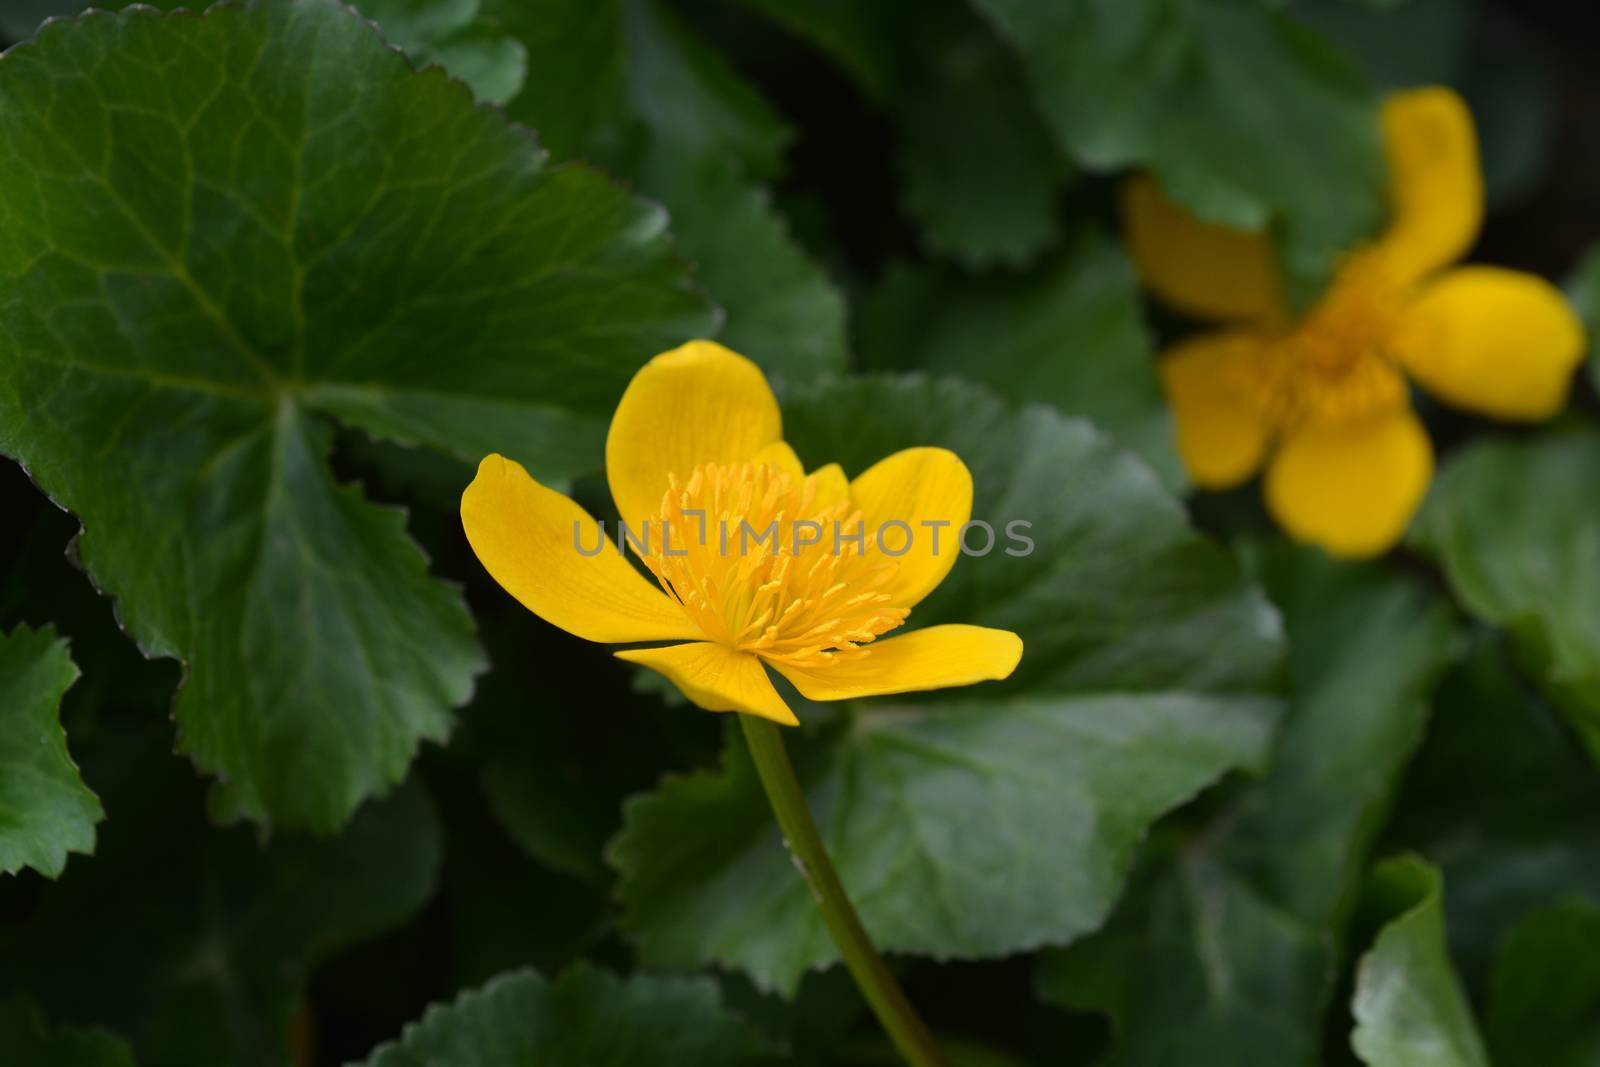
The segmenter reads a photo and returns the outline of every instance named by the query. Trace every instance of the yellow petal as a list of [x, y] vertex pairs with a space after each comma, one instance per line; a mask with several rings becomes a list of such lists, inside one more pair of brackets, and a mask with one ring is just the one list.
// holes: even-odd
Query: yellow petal
[[1287, 436], [1270, 464], [1266, 480], [1266, 501], [1275, 518], [1294, 539], [1316, 544], [1335, 556], [1363, 557], [1381, 554], [1400, 540], [1423, 497], [1433, 469], [1432, 448], [1423, 426], [1410, 410], [1402, 409], [1359, 422], [1304, 427]]
[[1261, 342], [1253, 335], [1241, 332], [1203, 334], [1175, 345], [1160, 363], [1160, 372], [1176, 426], [1177, 445], [1193, 484], [1204, 489], [1227, 489], [1245, 482], [1258, 470], [1266, 451], [1269, 435], [1251, 391], [1258, 373]]
[[537, 483], [520, 464], [495, 454], [482, 459], [476, 477], [464, 492], [461, 504], [462, 524], [472, 548], [490, 575], [529, 610], [556, 626], [590, 641], [613, 643], [703, 637], [679, 605], [633, 569], [586, 511], [572, 500]]
[[[850, 485], [850, 501], [863, 515], [866, 555], [898, 563], [897, 573], [881, 588], [896, 606], [913, 607], [937, 586], [951, 570], [960, 552], [958, 537], [961, 528], [971, 517], [972, 479], [962, 460], [947, 449], [922, 447], [895, 452], [858, 476]], [[844, 535], [857, 533], [846, 528]], [[972, 536], [981, 542], [982, 533]]]
[[1390, 94], [1383, 105], [1381, 120], [1388, 162], [1392, 219], [1379, 243], [1391, 268], [1401, 280], [1411, 281], [1460, 259], [1476, 240], [1484, 214], [1484, 192], [1476, 132], [1468, 106], [1454, 91], [1444, 88], [1427, 88]]
[[687, 480], [694, 467], [704, 463], [750, 462], [761, 450], [781, 440], [781, 420], [777, 403], [760, 369], [753, 362], [711, 341], [693, 341], [653, 359], [634, 376], [613, 417], [606, 444], [607, 475], [620, 516], [635, 528], [658, 513], [671, 473]]
[[798, 720], [774, 688], [759, 659], [752, 654], [738, 651], [720, 644], [700, 642], [661, 648], [619, 651], [614, 654], [619, 658], [651, 668], [667, 678], [698, 706], [709, 711], [736, 711], [757, 715], [785, 725], [798, 725]]
[[768, 466], [788, 474], [797, 482], [804, 477], [803, 465], [792, 447], [783, 441], [779, 440], [761, 449], [751, 458], [751, 462]]
[[1450, 271], [1428, 286], [1407, 310], [1393, 344], [1405, 368], [1425, 389], [1452, 405], [1505, 420], [1541, 420], [1565, 407], [1573, 372], [1585, 355], [1585, 333], [1581, 322], [1560, 290], [1538, 276], [1497, 268], [1471, 266]]
[[850, 497], [850, 483], [839, 464], [831, 463], [812, 471], [810, 477], [815, 480], [816, 490], [816, 505], [820, 508], [829, 507], [845, 501]]
[[1017, 634], [998, 629], [959, 624], [935, 626], [871, 643], [861, 658], [837, 659], [815, 667], [779, 662], [772, 663], [808, 700], [829, 701], [962, 686], [1009, 677], [1019, 662], [1023, 645]]
[[1275, 256], [1266, 236], [1238, 231], [1200, 221], [1165, 196], [1156, 182], [1146, 175], [1130, 179], [1123, 187], [1122, 206], [1128, 248], [1146, 285], [1173, 308], [1201, 318], [1217, 320], [1263, 320], [1282, 316], [1284, 304]]

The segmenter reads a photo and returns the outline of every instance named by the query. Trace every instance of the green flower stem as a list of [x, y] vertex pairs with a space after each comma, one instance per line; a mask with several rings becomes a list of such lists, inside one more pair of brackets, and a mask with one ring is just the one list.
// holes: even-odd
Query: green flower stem
[[948, 1067], [948, 1063], [868, 936], [844, 890], [813, 821], [803, 793], [787, 755], [780, 728], [771, 721], [743, 713], [740, 717], [749, 749], [779, 825], [835, 943], [858, 986], [901, 1055], [913, 1067]]

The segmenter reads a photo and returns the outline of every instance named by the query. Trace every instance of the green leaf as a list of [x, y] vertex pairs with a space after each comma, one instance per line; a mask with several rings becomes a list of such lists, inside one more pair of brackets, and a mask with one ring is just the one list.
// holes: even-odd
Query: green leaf
[[54, 879], [65, 868], [68, 852], [91, 853], [95, 846], [95, 824], [104, 817], [99, 800], [85, 787], [67, 749], [66, 738], [58, 717], [61, 698], [79, 675], [64, 641], [49, 627], [36, 631], [20, 626], [9, 635], [0, 634], [0, 873], [12, 874], [28, 866]]
[[584, 157], [632, 180], [642, 193], [660, 199], [671, 213], [676, 247], [698, 267], [698, 277], [727, 312], [721, 341], [757, 360], [770, 374], [802, 382], [845, 367], [847, 356], [844, 299], [789, 234], [763, 183], [777, 175], [790, 133], [766, 103], [731, 67], [657, 0], [499, 0], [491, 10], [528, 48], [531, 69], [541, 72], [510, 105], [511, 116], [544, 132], [557, 155]]
[[1506, 938], [1498, 954], [1490, 995], [1487, 1028], [1495, 1062], [1502, 1067], [1590, 1067], [1600, 1060], [1600, 906], [1591, 899], [1575, 898], [1530, 914]]
[[915, 27], [908, 27], [895, 6], [843, 3], [834, 0], [738, 0], [813, 43], [843, 69], [899, 129], [903, 208], [921, 229], [924, 243], [933, 252], [973, 268], [1026, 264], [1059, 236], [1056, 199], [1071, 173], [1008, 50], [964, 0], [927, 0], [917, 5]]
[[1435, 857], [1450, 888], [1447, 904], [1453, 954], [1475, 990], [1487, 987], [1491, 968], [1505, 936], [1526, 914], [1580, 894], [1600, 899], [1600, 827], [1593, 815], [1600, 807], [1600, 781], [1591, 759], [1554, 709], [1547, 706], [1513, 670], [1505, 643], [1481, 630], [1459, 666], [1440, 685], [1427, 741], [1409, 771], [1389, 835], [1391, 846]]
[[1492, 442], [1475, 445], [1453, 459], [1436, 479], [1408, 542], [1439, 561], [1458, 599], [1474, 616], [1508, 631], [1520, 660], [1571, 720], [1596, 758], [1600, 760], [1600, 611], [1600, 500], [1593, 491], [1595, 470], [1600, 468], [1600, 434], [1591, 429], [1529, 442]]
[[413, 784], [361, 809], [342, 837], [325, 841], [283, 833], [264, 846], [250, 828], [210, 829], [203, 818], [197, 782], [170, 753], [170, 741], [160, 728], [108, 732], [85, 757], [86, 777], [102, 791], [110, 815], [94, 858], [73, 865], [23, 924], [0, 932], [1, 994], [21, 990], [38, 999], [55, 1020], [109, 1025], [132, 1040], [142, 1060], [171, 1067], [281, 1067], [289, 1022], [302, 1001], [310, 971], [342, 949], [388, 931], [414, 916], [434, 892], [441, 852], [440, 826], [426, 794]]
[[1600, 390], [1600, 246], [1589, 251], [1578, 266], [1566, 280], [1565, 287], [1569, 299], [1584, 323], [1590, 339], [1590, 354], [1589, 367], [1591, 376], [1596, 388]]
[[901, 270], [891, 273], [864, 315], [861, 346], [866, 365], [881, 369], [921, 369], [932, 373], [968, 377], [1018, 402], [1039, 401], [1090, 419], [1153, 466], [1169, 489], [1181, 489], [1186, 481], [1174, 444], [1172, 424], [1156, 372], [1153, 340], [1143, 321], [1137, 277], [1121, 248], [1097, 230], [1082, 233], [1066, 252], [1025, 275], [996, 275], [976, 280], [943, 271]]
[[766, 1049], [754, 1030], [723, 1007], [717, 986], [710, 979], [636, 976], [623, 979], [582, 964], [551, 983], [530, 970], [507, 974], [449, 1004], [434, 1006], [396, 1042], [379, 1048], [363, 1067], [563, 1067], [627, 1067], [647, 1063], [657, 1067], [721, 1067], [761, 1062]]
[[[962, 621], [1016, 630], [1028, 649], [1013, 682], [944, 695], [897, 697], [858, 706], [796, 754], [811, 806], [846, 887], [880, 948], [942, 957], [990, 957], [1073, 940], [1100, 925], [1117, 896], [1134, 850], [1149, 824], [1234, 767], [1260, 768], [1279, 707], [1270, 693], [1281, 653], [1277, 617], [1225, 553], [1197, 535], [1145, 465], [1113, 447], [1090, 427], [1039, 406], [1018, 412], [977, 388], [955, 382], [887, 379], [836, 383], [795, 392], [785, 403], [786, 436], [810, 467], [837, 460], [852, 474], [903, 446], [934, 445], [955, 449], [975, 474], [974, 514], [996, 527], [995, 553], [961, 560], [946, 583], [915, 610], [915, 624]], [[714, 962], [745, 969], [759, 985], [791, 995], [804, 971], [837, 958], [806, 888], [790, 862], [743, 750], [734, 744], [723, 769], [668, 779], [657, 793], [632, 801], [607, 857], [620, 872], [626, 922], [648, 966], [685, 967]], [[1006, 555], [1006, 524], [1031, 521], [1032, 554]]]
[[6, 1050], [8, 1061], [26, 1067], [136, 1067], [132, 1052], [125, 1043], [104, 1032], [67, 1027], [53, 1028], [25, 996], [0, 1000], [0, 1047]]
[[606, 418], [633, 370], [653, 354], [703, 330], [709, 319], [662, 238], [662, 216], [581, 167], [549, 168], [534, 141], [436, 70], [418, 75], [351, 10], [330, 0], [220, 5], [202, 18], [135, 10], [54, 24], [0, 65], [0, 122], [8, 180], [0, 186], [0, 272], [6, 296], [0, 304], [0, 450], [25, 462], [39, 486], [85, 522], [78, 553], [147, 654], [179, 657], [189, 668], [175, 707], [182, 750], [219, 779], [217, 813], [329, 829], [402, 776], [421, 740], [442, 740], [484, 663], [457, 592], [431, 579], [398, 514], [371, 507], [357, 490], [337, 486], [325, 463], [332, 414], [374, 435], [425, 444], [473, 461], [492, 449], [522, 458], [546, 479], [564, 479], [597, 464]]
[[1041, 106], [1062, 145], [1077, 163], [1097, 172], [1137, 166], [1155, 172], [1168, 193], [1202, 218], [1250, 231], [1282, 223], [1288, 245], [1289, 267], [1296, 276], [1328, 268], [1334, 255], [1374, 231], [1383, 214], [1384, 167], [1376, 122], [1375, 95], [1336, 53], [1265, 0], [1197, 0], [1179, 5], [1162, 0], [1070, 0], [1046, 5], [1017, 0], [974, 0], [1023, 58]]
[[419, 66], [436, 62], [467, 83], [481, 99], [504, 104], [522, 89], [528, 56], [522, 44], [479, 18], [479, 0], [360, 0], [358, 6], [363, 14], [377, 22], [389, 40], [403, 49]]
[[1056, 198], [1071, 172], [1028, 96], [1027, 88], [1005, 48], [990, 39], [968, 32], [936, 45], [917, 43], [921, 39], [899, 33], [896, 40], [915, 57], [913, 71], [901, 79], [894, 112], [903, 137], [903, 196], [907, 211], [921, 227], [929, 250], [977, 269], [995, 264], [1023, 265], [1059, 237]]
[[1445, 608], [1415, 585], [1373, 567], [1333, 563], [1310, 549], [1274, 549], [1263, 558], [1270, 587], [1285, 611], [1295, 688], [1294, 702], [1268, 778], [1238, 796], [1203, 828], [1163, 856], [1105, 933], [1073, 949], [1045, 957], [1037, 979], [1042, 996], [1053, 1002], [1107, 1012], [1116, 1022], [1115, 1067], [1166, 1067], [1199, 1062], [1242, 1067], [1298, 1067], [1320, 1063], [1321, 1023], [1338, 957], [1336, 948], [1367, 851], [1389, 805], [1399, 771], [1420, 741], [1428, 709], [1426, 696], [1454, 643]]
[[1442, 902], [1443, 882], [1437, 868], [1416, 857], [1403, 857], [1383, 863], [1374, 873], [1369, 891], [1372, 906], [1392, 915], [1358, 965], [1352, 1005], [1356, 1023], [1350, 1046], [1368, 1067], [1488, 1067], [1490, 1062], [1447, 950]]

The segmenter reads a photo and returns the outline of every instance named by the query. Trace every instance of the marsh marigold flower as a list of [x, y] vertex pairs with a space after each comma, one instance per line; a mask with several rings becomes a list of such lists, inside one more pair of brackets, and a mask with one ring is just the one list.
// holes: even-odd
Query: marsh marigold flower
[[[636, 570], [576, 502], [536, 482], [522, 466], [499, 455], [486, 456], [462, 500], [462, 520], [470, 544], [489, 573], [530, 611], [580, 638], [605, 643], [682, 642], [616, 652], [617, 657], [658, 670], [702, 709], [751, 713], [788, 725], [797, 721], [764, 670], [772, 666], [810, 700], [828, 701], [965, 685], [1009, 676], [1021, 656], [1021, 641], [1011, 632], [969, 625], [938, 625], [886, 638], [945, 577], [959, 554], [955, 534], [970, 517], [973, 482], [962, 460], [943, 448], [912, 448], [889, 456], [850, 481], [836, 463], [807, 472], [783, 438], [778, 404], [754, 363], [710, 341], [695, 341], [653, 359], [635, 375], [615, 412], [606, 443], [607, 476], [618, 512], [635, 536], [626, 539], [656, 582]], [[776, 528], [775, 538], [754, 540], [740, 534], [746, 526], [759, 534]]]
[[1464, 102], [1449, 89], [1429, 88], [1393, 94], [1383, 104], [1381, 123], [1390, 174], [1391, 223], [1376, 242], [1347, 254], [1322, 299], [1295, 321], [1289, 312], [1268, 240], [1200, 222], [1167, 199], [1150, 178], [1134, 178], [1125, 189], [1124, 210], [1129, 248], [1148, 287], [1177, 310], [1227, 325], [1177, 344], [1162, 360], [1162, 378], [1176, 422], [1179, 449], [1196, 486], [1210, 490], [1236, 487], [1265, 466], [1265, 500], [1274, 517], [1292, 536], [1338, 555], [1363, 556], [1384, 552], [1402, 537], [1427, 488], [1433, 470], [1433, 447], [1411, 406], [1408, 379], [1452, 406], [1506, 421], [1541, 421], [1560, 410], [1584, 350], [1583, 328], [1558, 289], [1536, 276], [1488, 266], [1449, 267], [1474, 244], [1483, 217], [1483, 187], [1474, 125]]

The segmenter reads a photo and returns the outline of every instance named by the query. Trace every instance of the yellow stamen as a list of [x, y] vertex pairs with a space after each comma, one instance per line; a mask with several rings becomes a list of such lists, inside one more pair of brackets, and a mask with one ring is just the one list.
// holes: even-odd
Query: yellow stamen
[[[815, 474], [796, 483], [787, 473], [762, 464], [704, 465], [695, 468], [685, 480], [674, 474], [639, 554], [667, 593], [677, 599], [712, 641], [789, 663], [812, 663], [866, 655], [865, 645], [902, 624], [910, 610], [889, 605], [890, 596], [878, 590], [893, 576], [899, 564], [881, 555], [863, 555], [853, 536], [862, 528], [863, 516], [847, 502], [824, 506], [817, 501], [818, 483]], [[865, 544], [873, 544], [873, 531], [868, 530]]]
[[1330, 290], [1299, 324], [1265, 344], [1255, 367], [1249, 368], [1247, 390], [1259, 407], [1267, 424], [1280, 434], [1301, 424], [1355, 421], [1404, 406], [1408, 395], [1405, 379], [1390, 348], [1403, 305], [1404, 289], [1394, 281], [1379, 255], [1370, 252], [1353, 256], [1343, 267]]

